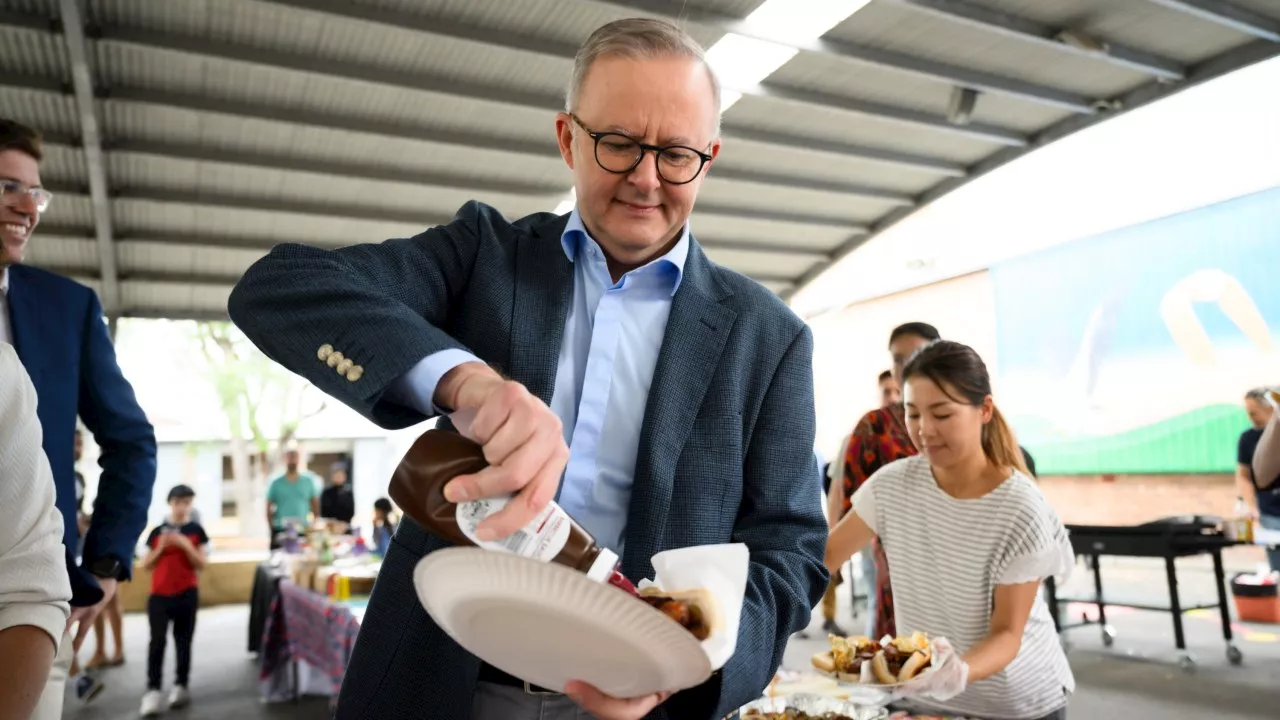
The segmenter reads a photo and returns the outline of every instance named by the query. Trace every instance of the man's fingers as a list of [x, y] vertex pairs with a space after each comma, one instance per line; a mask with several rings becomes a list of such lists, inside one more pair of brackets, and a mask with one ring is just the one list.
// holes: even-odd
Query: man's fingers
[[507, 422], [512, 410], [532, 397], [525, 387], [519, 383], [507, 381], [502, 383], [488, 394], [471, 422], [470, 431], [471, 439], [483, 445], [487, 445], [497, 432]]
[[530, 406], [526, 404], [516, 406], [509, 411], [503, 424], [492, 433], [488, 441], [482, 445], [486, 461], [491, 465], [502, 465], [516, 452], [528, 443], [540, 429], [538, 423], [533, 420]]
[[554, 498], [569, 457], [569, 450], [567, 446], [559, 442], [532, 481], [520, 492], [518, 498], [528, 506], [535, 514], [540, 511]]
[[535, 423], [533, 433], [501, 463], [493, 464], [477, 473], [459, 476], [446, 485], [445, 492], [446, 499], [455, 502], [512, 494], [527, 486], [558, 445], [564, 445], [559, 424]]
[[638, 698], [622, 699], [609, 696], [588, 684], [580, 681], [572, 681], [565, 686], [565, 694], [577, 704], [594, 716], [606, 720], [638, 720], [646, 715], [654, 708], [670, 697], [670, 693], [659, 693]]
[[541, 432], [532, 440], [530, 445], [513, 455], [502, 468], [510, 472], [509, 481], [511, 485], [519, 485], [512, 501], [500, 511], [484, 521], [479, 527], [493, 531], [499, 537], [504, 537], [532, 521], [546, 506], [554, 496], [568, 456], [568, 450], [558, 432], [547, 431]]

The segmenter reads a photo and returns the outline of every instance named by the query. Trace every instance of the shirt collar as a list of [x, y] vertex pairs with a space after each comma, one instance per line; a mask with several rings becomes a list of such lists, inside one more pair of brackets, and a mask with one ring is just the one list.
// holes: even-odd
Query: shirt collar
[[[637, 270], [661, 264], [670, 267], [674, 272], [671, 292], [673, 296], [678, 289], [683, 276], [683, 270], [688, 254], [690, 239], [690, 227], [687, 221], [682, 229], [680, 239], [669, 251], [662, 256], [651, 261]], [[587, 231], [576, 206], [571, 213], [561, 239], [562, 248], [569, 260], [575, 263], [579, 250], [585, 242], [596, 242]]]
[[9, 288], [9, 267], [5, 265], [4, 269], [0, 269], [0, 295], [7, 295]]

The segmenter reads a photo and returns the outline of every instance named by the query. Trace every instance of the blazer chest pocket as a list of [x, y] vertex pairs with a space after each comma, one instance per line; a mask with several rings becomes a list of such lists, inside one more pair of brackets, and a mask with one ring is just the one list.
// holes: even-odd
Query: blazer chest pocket
[[719, 413], [697, 417], [677, 462], [675, 484], [670, 517], [678, 527], [682, 521], [698, 529], [698, 542], [707, 543], [728, 541], [741, 499], [743, 484], [742, 419], [739, 413]]

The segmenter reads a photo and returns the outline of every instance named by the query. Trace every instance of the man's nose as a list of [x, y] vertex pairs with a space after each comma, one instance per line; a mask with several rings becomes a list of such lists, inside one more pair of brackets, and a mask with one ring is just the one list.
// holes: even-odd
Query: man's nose
[[645, 151], [640, 162], [632, 171], [628, 177], [629, 182], [641, 190], [649, 192], [656, 191], [661, 185], [661, 179], [658, 173], [658, 162], [657, 153]]

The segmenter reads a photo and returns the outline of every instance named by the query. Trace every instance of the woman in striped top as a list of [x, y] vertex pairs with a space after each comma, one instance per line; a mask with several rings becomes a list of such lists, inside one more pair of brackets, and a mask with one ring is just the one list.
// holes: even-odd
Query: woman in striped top
[[1047, 608], [1037, 591], [1044, 577], [1068, 574], [1075, 560], [1064, 527], [1028, 474], [1012, 433], [992, 401], [988, 371], [975, 351], [959, 343], [938, 340], [917, 352], [903, 369], [907, 428], [921, 455], [896, 461], [876, 472], [853, 496], [853, 509], [831, 533], [826, 554], [826, 567], [834, 569], [878, 536], [893, 569], [892, 584], [899, 634], [921, 631], [950, 641], [962, 663], [955, 684], [921, 703], [931, 710], [998, 720], [1065, 719], [1067, 699], [1075, 684]]

